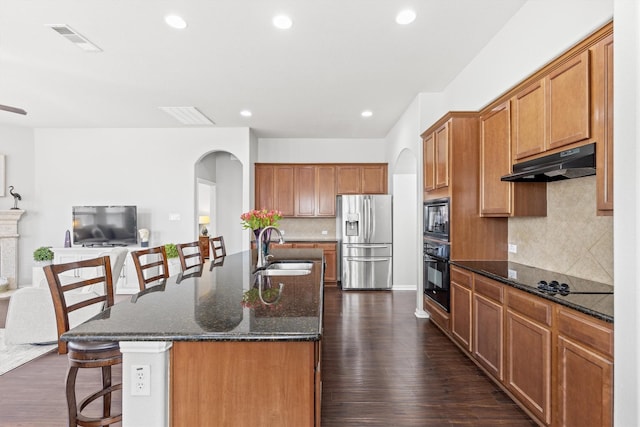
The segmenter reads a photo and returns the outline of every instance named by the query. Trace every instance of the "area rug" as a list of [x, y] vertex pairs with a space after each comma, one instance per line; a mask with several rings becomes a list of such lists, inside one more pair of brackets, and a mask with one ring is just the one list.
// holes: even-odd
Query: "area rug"
[[57, 348], [57, 344], [41, 345], [22, 344], [18, 345], [6, 345], [4, 340], [5, 330], [4, 328], [0, 328], [0, 375], [2, 375], [9, 371], [18, 367], [32, 360]]

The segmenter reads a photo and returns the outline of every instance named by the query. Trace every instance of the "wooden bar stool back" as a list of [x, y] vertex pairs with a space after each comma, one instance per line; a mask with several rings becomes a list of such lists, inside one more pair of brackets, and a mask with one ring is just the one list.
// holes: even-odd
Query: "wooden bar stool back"
[[160, 283], [169, 277], [169, 271], [166, 251], [164, 246], [151, 248], [130, 252], [137, 272], [139, 287], [141, 291], [145, 290], [149, 284], [156, 282]]
[[226, 250], [224, 242], [223, 236], [216, 236], [216, 237], [209, 238], [213, 256], [213, 260], [216, 260], [226, 256]]
[[[58, 334], [58, 354], [68, 354], [69, 366], [66, 382], [66, 393], [68, 409], [69, 425], [90, 427], [108, 425], [121, 422], [122, 414], [111, 414], [111, 403], [113, 391], [121, 390], [122, 384], [112, 384], [112, 366], [123, 363], [118, 342], [100, 341], [62, 341], [59, 337], [70, 329], [70, 314], [77, 310], [89, 310], [93, 308], [98, 313], [114, 304], [114, 295], [110, 257], [104, 256], [98, 258], [45, 266], [44, 271], [52, 297], [55, 311]], [[102, 368], [102, 389], [77, 402], [75, 386], [78, 370], [85, 368]], [[95, 400], [102, 397], [102, 417], [84, 416], [81, 412]], [[73, 276], [63, 274], [73, 270]]]
[[176, 246], [178, 250], [182, 271], [184, 271], [191, 267], [204, 264], [204, 259], [199, 241], [193, 242], [178, 244]]

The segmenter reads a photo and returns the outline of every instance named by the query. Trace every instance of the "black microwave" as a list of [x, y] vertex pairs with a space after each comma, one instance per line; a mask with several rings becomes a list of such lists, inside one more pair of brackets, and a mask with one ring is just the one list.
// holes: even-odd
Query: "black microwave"
[[442, 240], [449, 241], [449, 216], [450, 198], [442, 198], [440, 199], [429, 200], [424, 202], [423, 223], [423, 235], [426, 237]]

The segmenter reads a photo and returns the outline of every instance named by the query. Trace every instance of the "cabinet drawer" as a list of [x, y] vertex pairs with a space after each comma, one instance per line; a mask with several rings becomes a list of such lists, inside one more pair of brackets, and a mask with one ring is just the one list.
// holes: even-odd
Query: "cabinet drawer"
[[449, 319], [449, 315], [435, 304], [434, 304], [430, 298], [423, 297], [424, 301], [424, 308], [428, 311], [430, 316], [430, 320], [443, 330], [448, 332], [450, 328]]
[[480, 276], [476, 275], [475, 278], [474, 290], [477, 293], [498, 302], [503, 303], [503, 285], [497, 282], [484, 278]]
[[585, 316], [581, 315], [577, 312], [568, 310], [563, 308], [559, 308], [557, 315], [558, 332], [559, 334], [578, 341], [610, 357], [613, 357], [613, 332], [612, 328], [605, 324], [590, 319]]
[[472, 288], [472, 273], [464, 270], [459, 269], [453, 266], [450, 271], [450, 277], [451, 281], [466, 287], [470, 289]]
[[536, 321], [545, 325], [551, 326], [552, 312], [552, 308], [551, 304], [545, 302], [540, 298], [534, 296], [530, 296], [523, 292], [512, 290], [508, 290], [507, 304], [508, 308], [518, 312], [532, 320]]
[[325, 251], [335, 251], [336, 249], [336, 243], [316, 243], [316, 248], [321, 249], [322, 249]]

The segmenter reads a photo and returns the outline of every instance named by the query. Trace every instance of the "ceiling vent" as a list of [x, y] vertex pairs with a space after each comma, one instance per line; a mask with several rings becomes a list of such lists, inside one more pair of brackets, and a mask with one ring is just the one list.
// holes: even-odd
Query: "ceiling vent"
[[215, 125], [215, 123], [203, 114], [195, 107], [189, 106], [184, 107], [158, 107], [162, 110], [176, 119], [181, 123], [187, 125]]
[[86, 52], [103, 52], [100, 48], [91, 42], [85, 37], [80, 34], [67, 25], [60, 25], [50, 24], [46, 26], [51, 28], [56, 32], [74, 44], [81, 49]]

